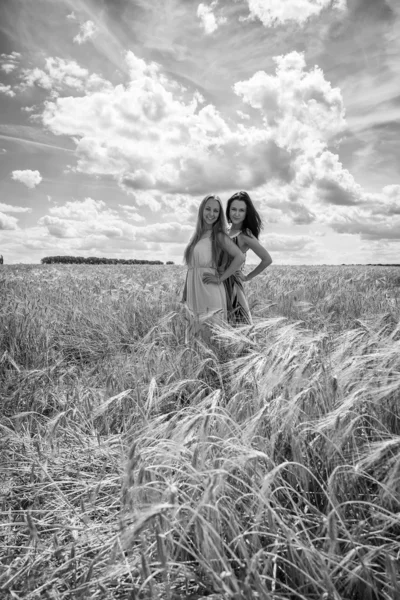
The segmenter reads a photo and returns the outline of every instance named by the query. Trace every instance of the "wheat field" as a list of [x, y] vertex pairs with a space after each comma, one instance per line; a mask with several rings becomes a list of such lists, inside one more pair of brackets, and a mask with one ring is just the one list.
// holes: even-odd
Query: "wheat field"
[[400, 269], [393, 267], [271, 267], [247, 286], [248, 296], [255, 322], [251, 327], [215, 329], [211, 344], [184, 345], [185, 315], [179, 302], [184, 276], [183, 266], [16, 265], [0, 268], [0, 597], [20, 599], [191, 599], [280, 600], [399, 599], [400, 589]]

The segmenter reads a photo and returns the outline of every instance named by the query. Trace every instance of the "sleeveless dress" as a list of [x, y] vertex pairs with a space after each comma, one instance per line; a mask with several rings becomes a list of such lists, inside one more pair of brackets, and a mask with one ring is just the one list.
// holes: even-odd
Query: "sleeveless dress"
[[[249, 307], [241, 279], [234, 274], [224, 281], [226, 292], [227, 301], [228, 321], [231, 325], [235, 326], [247, 324], [250, 325], [253, 323]], [[238, 238], [241, 232], [238, 232], [233, 236], [229, 238], [239, 247]]]
[[203, 330], [206, 325], [217, 322], [220, 323], [227, 320], [227, 304], [225, 288], [223, 284], [207, 284], [203, 282], [202, 278], [205, 273], [217, 274], [217, 270], [213, 262], [212, 255], [211, 232], [208, 232], [206, 237], [202, 238], [194, 247], [187, 273], [184, 295], [186, 296], [186, 306], [188, 314], [188, 325], [186, 333], [186, 339], [196, 335]]

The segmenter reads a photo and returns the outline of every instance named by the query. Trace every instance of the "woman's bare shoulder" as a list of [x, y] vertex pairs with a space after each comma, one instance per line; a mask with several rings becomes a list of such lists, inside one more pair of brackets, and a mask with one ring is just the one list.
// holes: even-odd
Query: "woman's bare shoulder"
[[255, 237], [253, 233], [252, 233], [250, 229], [247, 228], [243, 230], [242, 229], [241, 236], [246, 237], [251, 239], [255, 239]]

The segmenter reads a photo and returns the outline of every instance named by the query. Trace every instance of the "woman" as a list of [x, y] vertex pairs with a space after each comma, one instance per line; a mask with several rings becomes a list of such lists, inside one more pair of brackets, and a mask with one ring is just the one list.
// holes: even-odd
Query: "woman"
[[234, 193], [228, 200], [226, 211], [226, 217], [231, 226], [228, 234], [231, 239], [244, 254], [250, 249], [260, 258], [260, 262], [247, 276], [240, 270], [225, 280], [228, 308], [228, 318], [230, 323], [234, 325], [243, 324], [252, 324], [251, 315], [242, 282], [248, 282], [267, 268], [272, 262], [271, 256], [258, 240], [262, 225], [261, 219], [249, 195], [245, 191]]
[[[207, 195], [200, 204], [195, 232], [184, 252], [184, 259], [188, 269], [183, 299], [187, 306], [189, 314], [189, 327], [187, 333], [187, 338], [205, 330], [204, 326], [212, 322], [220, 322], [227, 319], [227, 300], [223, 282], [240, 268], [245, 258], [239, 247], [231, 241], [226, 233], [226, 224], [221, 201], [219, 197], [214, 195]], [[222, 272], [218, 270], [218, 266], [222, 264], [223, 258], [227, 253], [231, 260], [229, 267]]]

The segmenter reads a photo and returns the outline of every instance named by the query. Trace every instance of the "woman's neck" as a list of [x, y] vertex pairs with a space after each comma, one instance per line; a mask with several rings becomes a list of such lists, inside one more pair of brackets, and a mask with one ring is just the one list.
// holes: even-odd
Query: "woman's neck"
[[207, 235], [211, 234], [212, 228], [204, 228], [202, 233], [201, 236], [202, 237], [209, 236]]

